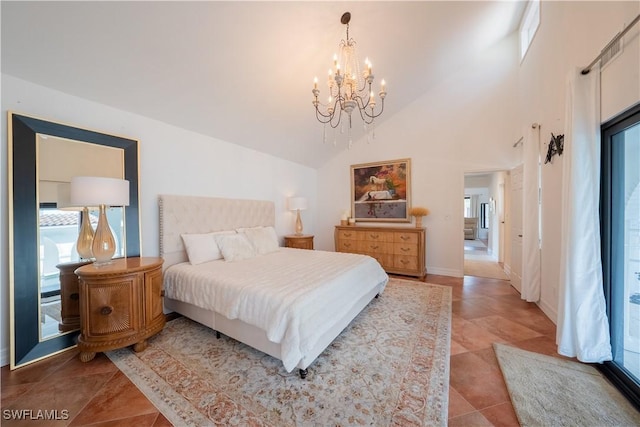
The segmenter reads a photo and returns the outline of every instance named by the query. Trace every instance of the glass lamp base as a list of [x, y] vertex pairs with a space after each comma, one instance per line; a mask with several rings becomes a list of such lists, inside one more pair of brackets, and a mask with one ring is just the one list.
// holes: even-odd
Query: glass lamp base
[[93, 240], [92, 251], [95, 260], [94, 265], [97, 266], [106, 265], [110, 263], [115, 251], [115, 240], [109, 226], [106, 215], [106, 209], [105, 205], [100, 205], [100, 211], [98, 223]]

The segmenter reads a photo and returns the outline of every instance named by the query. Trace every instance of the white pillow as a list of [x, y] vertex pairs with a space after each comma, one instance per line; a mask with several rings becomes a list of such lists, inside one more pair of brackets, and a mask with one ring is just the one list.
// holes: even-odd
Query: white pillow
[[194, 265], [223, 258], [217, 243], [215, 237], [219, 235], [224, 235], [235, 234], [234, 230], [201, 234], [183, 234], [181, 235], [190, 263]]
[[256, 228], [252, 228], [244, 229], [244, 233], [253, 246], [255, 250], [259, 254], [264, 254], [275, 251], [279, 248], [279, 243], [277, 235], [273, 227], [258, 227]]
[[216, 236], [216, 240], [225, 261], [232, 262], [251, 258], [256, 256], [256, 252], [244, 233], [238, 233], [236, 234]]

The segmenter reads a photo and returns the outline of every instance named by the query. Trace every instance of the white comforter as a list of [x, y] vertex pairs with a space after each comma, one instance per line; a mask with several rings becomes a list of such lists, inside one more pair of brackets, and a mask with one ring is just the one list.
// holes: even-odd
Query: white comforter
[[316, 343], [319, 337], [348, 312], [360, 298], [375, 289], [381, 294], [389, 278], [376, 260], [365, 255], [281, 248], [275, 252], [236, 262], [214, 261], [197, 265], [182, 263], [169, 267], [164, 274], [165, 295], [169, 298], [186, 302], [208, 310], [213, 310], [230, 319], [238, 319], [265, 330], [269, 341], [281, 344], [283, 365], [289, 373]]

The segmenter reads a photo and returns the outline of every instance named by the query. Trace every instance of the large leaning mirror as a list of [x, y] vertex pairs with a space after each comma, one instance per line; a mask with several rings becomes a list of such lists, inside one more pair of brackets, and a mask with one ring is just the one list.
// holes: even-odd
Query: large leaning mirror
[[[97, 176], [126, 179], [130, 184], [130, 204], [125, 207], [111, 207], [107, 213], [117, 246], [115, 256], [138, 256], [140, 252], [138, 161], [138, 141], [47, 121], [10, 112], [8, 116], [9, 166], [10, 288], [11, 369], [31, 363], [75, 345], [80, 325], [77, 280], [73, 272], [77, 267], [91, 261], [81, 259], [75, 246], [81, 223], [82, 207], [69, 206], [69, 183], [72, 176]], [[97, 218], [96, 213], [89, 210], [89, 218]]]

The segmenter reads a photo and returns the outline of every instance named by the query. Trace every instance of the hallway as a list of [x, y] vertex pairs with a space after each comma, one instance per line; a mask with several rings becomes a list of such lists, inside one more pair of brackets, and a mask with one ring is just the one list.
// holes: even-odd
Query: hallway
[[479, 239], [473, 240], [464, 240], [464, 275], [497, 279], [504, 280], [509, 280], [502, 267], [493, 257], [488, 251], [487, 242]]

